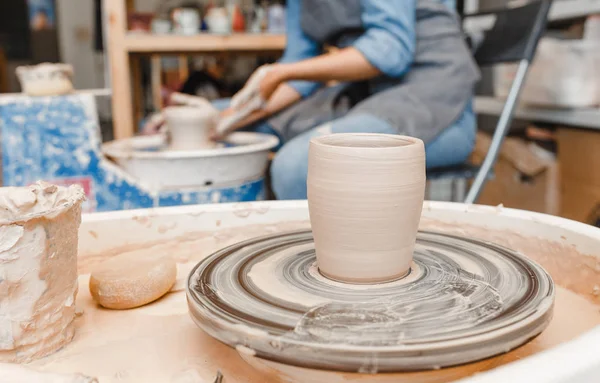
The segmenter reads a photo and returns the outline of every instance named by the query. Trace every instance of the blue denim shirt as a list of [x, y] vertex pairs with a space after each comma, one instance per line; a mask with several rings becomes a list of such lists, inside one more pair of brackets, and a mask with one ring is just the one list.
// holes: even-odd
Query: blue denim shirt
[[[402, 0], [398, 1], [382, 0], [361, 0], [361, 5], [363, 10], [362, 21], [365, 32], [353, 43], [353, 47], [360, 51], [372, 65], [379, 69], [384, 75], [397, 78], [403, 76], [409, 69], [412, 62], [415, 49], [415, 26], [416, 0]], [[287, 7], [287, 45], [281, 62], [295, 62], [314, 57], [322, 53], [322, 46], [304, 33], [301, 27], [301, 0], [289, 0]], [[303, 81], [294, 81], [289, 84], [305, 98], [315, 92], [321, 85], [320, 83]], [[451, 9], [455, 10], [455, 0], [439, 0]]]

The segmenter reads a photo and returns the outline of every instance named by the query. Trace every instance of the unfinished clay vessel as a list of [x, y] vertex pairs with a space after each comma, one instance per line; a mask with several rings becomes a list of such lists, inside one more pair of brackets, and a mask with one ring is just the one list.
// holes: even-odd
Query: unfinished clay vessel
[[313, 138], [310, 143], [308, 177], [308, 199], [310, 218], [315, 243], [317, 262], [320, 272], [331, 279], [353, 283], [369, 283], [390, 281], [404, 276], [409, 271], [424, 198], [426, 174], [424, 145], [421, 140], [405, 136], [376, 134], [334, 134]]
[[27, 66], [20, 66], [16, 68], [16, 73], [22, 88], [23, 92], [31, 96], [48, 96], [68, 94], [73, 91], [72, 76], [73, 78], [73, 68], [70, 64], [48, 63], [37, 64], [39, 65]]
[[218, 114], [215, 109], [195, 106], [189, 106], [173, 106], [165, 108], [163, 112], [167, 124], [170, 137], [170, 149], [175, 150], [191, 150], [211, 148], [215, 147], [215, 142], [210, 139], [210, 131], [214, 125]]
[[84, 199], [83, 190], [78, 186], [62, 187], [40, 182], [28, 187], [12, 187], [0, 188], [0, 362], [27, 362], [51, 354], [69, 343], [74, 336], [75, 300], [78, 290], [77, 256], [78, 248], [78, 231], [81, 220], [81, 204]]

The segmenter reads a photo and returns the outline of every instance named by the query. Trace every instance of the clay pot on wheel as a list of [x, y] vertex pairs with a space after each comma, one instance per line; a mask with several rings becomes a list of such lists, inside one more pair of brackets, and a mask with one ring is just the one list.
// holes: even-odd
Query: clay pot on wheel
[[210, 139], [210, 129], [214, 126], [218, 113], [209, 108], [200, 108], [196, 106], [172, 106], [164, 109], [163, 113], [167, 123], [170, 140], [170, 150], [191, 150], [212, 148], [215, 147], [215, 142]]
[[410, 268], [424, 197], [426, 176], [424, 144], [421, 140], [406, 136], [375, 134], [334, 134], [313, 138], [310, 143], [308, 178], [308, 198], [310, 217], [316, 249], [317, 264], [322, 274], [332, 279], [353, 283], [369, 283], [390, 281], [406, 275]]

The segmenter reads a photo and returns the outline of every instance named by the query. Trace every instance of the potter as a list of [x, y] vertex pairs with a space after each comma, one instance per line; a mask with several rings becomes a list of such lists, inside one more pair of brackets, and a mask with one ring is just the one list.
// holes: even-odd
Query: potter
[[310, 144], [308, 169], [308, 200], [311, 224], [314, 237], [318, 267], [322, 274], [336, 280], [359, 283], [384, 282], [402, 277], [409, 271], [425, 190], [425, 156], [423, 142], [419, 139], [403, 136], [375, 134], [336, 134], [313, 138]]
[[[479, 71], [465, 40], [456, 12], [455, 0], [288, 0], [286, 16], [286, 48], [282, 58], [276, 63], [260, 67], [230, 104], [219, 103], [225, 109], [215, 131], [227, 133], [239, 129], [277, 134], [282, 143], [270, 167], [272, 188], [277, 199], [306, 199], [309, 143], [313, 137], [328, 133], [369, 133], [405, 135], [420, 138], [427, 146], [427, 166], [431, 168], [452, 166], [464, 163], [472, 152], [476, 123], [471, 103], [474, 87], [479, 77]], [[245, 117], [232, 120], [232, 115]], [[238, 104], [241, 95], [245, 102]]]

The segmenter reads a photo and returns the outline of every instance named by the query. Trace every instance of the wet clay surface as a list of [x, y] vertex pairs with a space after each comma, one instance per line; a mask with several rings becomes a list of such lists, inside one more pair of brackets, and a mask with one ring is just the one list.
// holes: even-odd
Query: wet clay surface
[[[571, 339], [600, 324], [600, 305], [593, 294], [594, 270], [596, 259], [560, 248], [560, 244], [534, 240], [504, 233], [488, 233], [480, 229], [473, 236], [489, 240], [496, 234], [498, 243], [520, 250], [546, 267], [560, 286], [557, 290], [553, 320], [542, 334], [522, 347], [500, 356], [463, 366], [433, 371], [406, 374], [366, 375], [325, 372], [278, 366], [243, 354], [257, 369], [245, 362], [237, 351], [214, 340], [199, 329], [190, 318], [183, 288], [189, 271], [196, 263], [214, 251], [242, 240], [281, 231], [294, 230], [308, 227], [307, 222], [293, 222], [277, 225], [255, 225], [206, 233], [197, 233], [165, 242], [158, 242], [112, 250], [103, 254], [91, 255], [81, 254], [79, 262], [80, 280], [80, 292], [77, 299], [77, 308], [84, 313], [76, 319], [76, 334], [72, 343], [52, 356], [34, 362], [33, 366], [44, 370], [58, 372], [79, 372], [98, 377], [101, 383], [166, 382], [182, 383], [194, 378], [212, 383], [218, 369], [222, 371], [227, 383], [242, 382], [348, 382], [356, 381], [375, 382], [447, 382], [523, 358]], [[126, 252], [170, 253], [178, 262], [178, 280], [171, 293], [149, 305], [131, 310], [115, 311], [103, 309], [94, 303], [87, 289], [90, 269], [97, 263]], [[424, 222], [424, 229], [435, 230], [434, 223]], [[563, 286], [568, 286], [581, 294], [569, 291]], [[460, 230], [448, 227], [444, 231]], [[562, 257], [560, 262], [551, 257]], [[569, 262], [563, 262], [567, 255]]]
[[419, 228], [423, 229], [476, 238], [494, 243], [520, 252], [541, 265], [551, 276], [556, 284], [583, 296], [595, 303], [600, 305], [600, 257], [580, 253], [572, 246], [567, 244], [564, 237], [560, 237], [553, 241], [533, 238], [509, 231], [490, 230], [479, 227], [467, 225], [456, 225], [445, 223], [423, 217]]
[[[255, 239], [237, 244], [216, 253], [200, 263], [190, 278], [188, 294], [190, 313], [202, 329], [232, 347], [243, 345], [254, 350], [261, 358], [307, 368], [370, 373], [427, 370], [460, 365], [514, 349], [540, 333], [550, 322], [554, 297], [553, 284], [546, 272], [523, 256], [492, 244], [465, 238], [423, 231], [418, 234], [410, 274], [403, 279], [381, 284], [349, 284], [332, 281], [322, 276], [316, 268], [314, 243], [310, 229]], [[378, 350], [377, 360], [373, 360], [373, 347]]]

